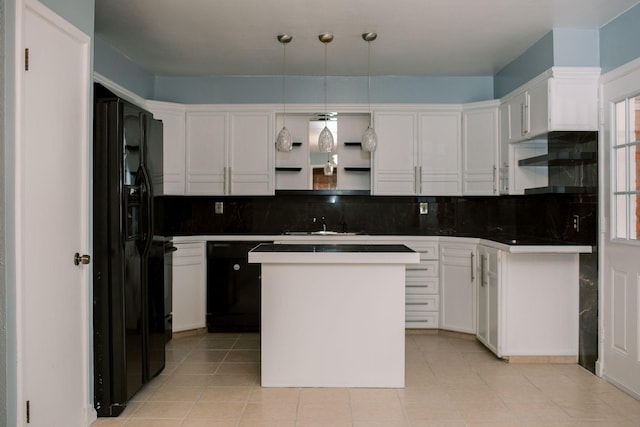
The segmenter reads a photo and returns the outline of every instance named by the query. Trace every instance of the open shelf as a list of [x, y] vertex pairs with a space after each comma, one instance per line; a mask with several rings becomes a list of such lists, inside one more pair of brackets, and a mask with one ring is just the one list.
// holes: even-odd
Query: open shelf
[[519, 160], [518, 163], [519, 166], [554, 166], [573, 165], [581, 163], [595, 163], [597, 160], [597, 154], [593, 152], [553, 152], [547, 154]]
[[300, 167], [277, 167], [275, 168], [276, 172], [299, 172], [303, 169]]
[[525, 195], [547, 194], [551, 193], [562, 194], [589, 194], [597, 192], [595, 187], [564, 186], [546, 186], [548, 187], [528, 188], [523, 191]]
[[344, 142], [344, 145], [347, 146], [361, 146], [361, 142], [357, 141], [359, 142]]
[[292, 142], [292, 144], [295, 148], [296, 147], [302, 146], [302, 142]]
[[344, 167], [345, 172], [346, 171], [355, 172], [368, 172], [372, 169], [369, 167]]

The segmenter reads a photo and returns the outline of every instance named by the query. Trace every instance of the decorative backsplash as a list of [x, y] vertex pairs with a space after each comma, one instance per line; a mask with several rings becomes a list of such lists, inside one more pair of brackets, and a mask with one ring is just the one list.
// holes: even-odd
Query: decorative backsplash
[[[473, 197], [396, 197], [357, 195], [307, 195], [295, 194], [257, 197], [167, 196], [163, 198], [165, 213], [165, 231], [167, 235], [232, 234], [270, 235], [293, 231], [316, 231], [322, 228], [320, 220], [323, 216], [328, 230], [354, 232], [373, 235], [434, 235], [484, 237], [499, 240], [546, 241], [595, 245], [597, 233], [597, 198], [596, 194], [582, 195], [552, 194], [525, 196]], [[419, 205], [422, 201], [428, 203], [428, 214], [419, 214]], [[223, 202], [223, 214], [215, 214], [215, 202]], [[577, 215], [578, 231], [573, 227]]]

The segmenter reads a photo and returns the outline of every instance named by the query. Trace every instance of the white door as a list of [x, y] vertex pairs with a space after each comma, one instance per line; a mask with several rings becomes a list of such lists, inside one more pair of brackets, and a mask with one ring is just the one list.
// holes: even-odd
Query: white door
[[90, 365], [88, 359], [90, 325], [89, 306], [89, 265], [74, 265], [74, 253], [88, 254], [89, 201], [90, 117], [90, 38], [35, 1], [27, 0], [18, 13], [19, 38], [23, 44], [20, 57], [28, 48], [28, 69], [21, 60], [17, 71], [16, 206], [16, 255], [18, 354], [18, 425], [41, 426], [86, 426], [91, 412], [88, 381]]
[[461, 113], [457, 111], [447, 111], [445, 112], [431, 112], [419, 114], [419, 141], [418, 145], [420, 173], [420, 186], [419, 193], [425, 195], [462, 195], [461, 148]]
[[637, 178], [640, 148], [640, 66], [623, 74], [614, 72], [604, 77], [603, 94], [603, 104], [605, 115], [604, 129], [601, 133], [603, 140], [604, 167], [611, 173], [604, 173], [604, 184], [601, 191], [602, 223], [601, 245], [604, 262], [601, 275], [601, 325], [600, 372], [606, 379], [640, 398], [640, 263], [640, 211], [638, 207], [638, 196], [640, 189]]

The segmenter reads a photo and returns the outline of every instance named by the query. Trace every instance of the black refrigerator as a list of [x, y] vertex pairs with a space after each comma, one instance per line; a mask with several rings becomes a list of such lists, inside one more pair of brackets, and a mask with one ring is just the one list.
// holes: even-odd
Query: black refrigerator
[[118, 416], [126, 407], [127, 401], [147, 382], [163, 370], [165, 363], [165, 345], [171, 335], [171, 253], [174, 249], [170, 239], [163, 236], [162, 207], [162, 122], [153, 119], [152, 114], [116, 96], [100, 85], [95, 83], [94, 87], [93, 254], [94, 258], [93, 273], [94, 405], [99, 416]]

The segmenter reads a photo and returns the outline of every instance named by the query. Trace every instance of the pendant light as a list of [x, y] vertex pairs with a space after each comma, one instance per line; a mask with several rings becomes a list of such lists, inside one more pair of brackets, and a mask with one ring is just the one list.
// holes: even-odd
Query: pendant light
[[377, 136], [373, 126], [373, 115], [371, 109], [371, 70], [370, 72], [371, 64], [371, 42], [377, 38], [377, 33], [363, 33], [362, 38], [367, 42], [368, 46], [368, 101], [370, 120], [369, 125], [362, 135], [361, 146], [361, 150], [368, 152], [375, 152], [377, 145]]
[[333, 34], [329, 33], [325, 33], [318, 36], [320, 41], [325, 44], [324, 55], [324, 92], [325, 114], [325, 128], [320, 132], [318, 140], [318, 148], [320, 152], [331, 153], [334, 148], [334, 138], [326, 123], [329, 118], [327, 106], [327, 45], [334, 39]]
[[283, 66], [282, 81], [283, 115], [283, 127], [277, 136], [275, 144], [277, 152], [290, 152], [293, 147], [292, 137], [289, 131], [286, 127], [286, 106], [285, 87], [286, 65], [286, 45], [292, 41], [292, 36], [288, 34], [281, 34], [277, 36], [277, 40], [283, 45]]

